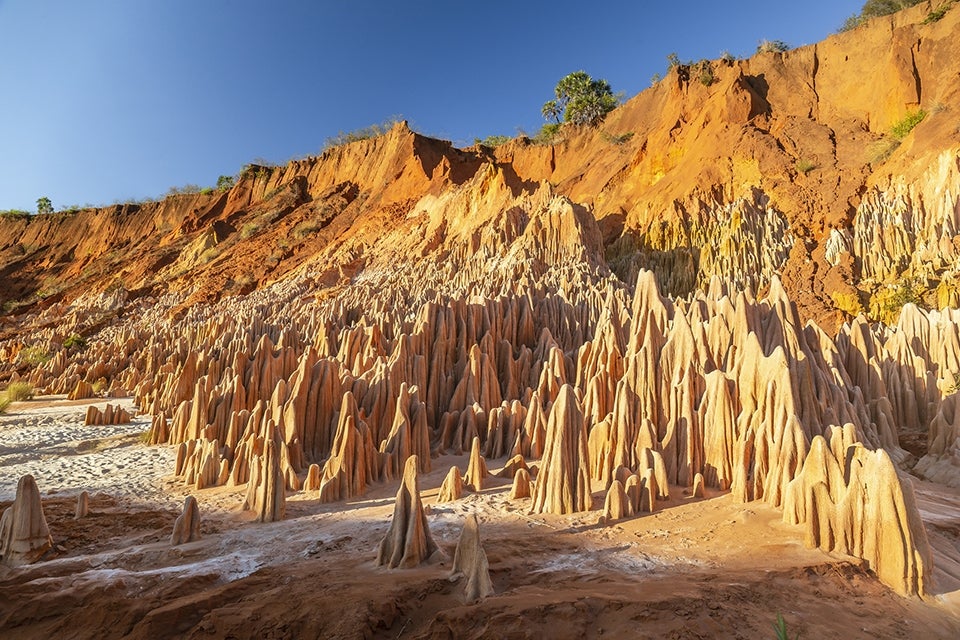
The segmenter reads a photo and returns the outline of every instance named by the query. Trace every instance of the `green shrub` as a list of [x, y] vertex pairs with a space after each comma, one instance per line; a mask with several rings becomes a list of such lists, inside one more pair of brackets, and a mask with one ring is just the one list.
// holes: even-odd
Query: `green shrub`
[[791, 47], [783, 41], [779, 40], [771, 40], [763, 39], [758, 44], [756, 51], [756, 53], [780, 53], [788, 51]]
[[200, 256], [199, 260], [200, 264], [207, 264], [215, 259], [220, 256], [220, 251], [218, 247], [208, 247]]
[[[787, 626], [782, 614], [778, 613], [777, 616], [777, 622], [773, 624], [776, 636], [776, 640], [791, 640], [788, 631]], [[798, 640], [800, 636], [799, 631], [794, 638], [794, 640]]]
[[475, 144], [476, 144], [490, 148], [495, 148], [510, 141], [512, 139], [508, 136], [502, 135], [492, 135], [482, 139], [475, 139]]
[[337, 135], [329, 137], [325, 140], [323, 151], [350, 143], [373, 138], [386, 134], [396, 124], [403, 119], [399, 116], [393, 116], [380, 123], [376, 123], [362, 128], [347, 132], [340, 131]]
[[555, 98], [544, 103], [541, 112], [544, 118], [559, 123], [571, 123], [579, 125], [593, 125], [601, 120], [620, 103], [620, 97], [614, 94], [608, 82], [601, 79], [594, 79], [585, 72], [581, 70], [569, 74], [559, 81], [554, 90]]
[[28, 400], [34, 396], [34, 388], [29, 382], [13, 382], [8, 385], [4, 393], [5, 397], [12, 402]]
[[896, 140], [901, 141], [927, 116], [927, 112], [921, 109], [914, 112], [909, 113], [902, 119], [892, 126], [890, 133]]
[[877, 319], [886, 324], [891, 325], [898, 321], [902, 307], [909, 303], [921, 306], [921, 294], [923, 290], [922, 284], [914, 277], [904, 276], [894, 283], [880, 288], [871, 299], [871, 313], [876, 314]]
[[4, 413], [11, 403], [11, 399], [7, 398], [5, 394], [0, 393], [0, 414]]
[[40, 346], [25, 347], [20, 353], [19, 356], [22, 362], [31, 366], [37, 366], [48, 362], [51, 358], [50, 354]]
[[861, 16], [864, 18], [878, 17], [888, 15], [909, 7], [919, 4], [920, 0], [867, 0], [864, 4], [861, 10]]
[[74, 333], [64, 340], [63, 347], [68, 350], [73, 349], [81, 350], [86, 348], [87, 342], [85, 338], [76, 333]]
[[836, 32], [840, 33], [847, 32], [860, 26], [863, 24], [865, 19], [859, 14], [853, 14], [844, 20]]
[[316, 219], [307, 219], [295, 226], [291, 233], [296, 239], [301, 240], [315, 233], [323, 228], [323, 221]]
[[51, 200], [47, 197], [42, 197], [37, 200], [37, 214], [52, 214], [54, 210]]
[[873, 165], [881, 164], [887, 160], [901, 144], [899, 140], [887, 137], [885, 137], [872, 144], [868, 150], [868, 162]]
[[622, 145], [628, 141], [634, 136], [634, 132], [628, 132], [619, 135], [611, 134], [605, 131], [601, 135], [605, 141], [616, 146]]
[[812, 161], [808, 159], [798, 159], [796, 163], [796, 168], [798, 172], [806, 174], [812, 170], [816, 168], [817, 165]]
[[240, 173], [240, 177], [251, 177], [257, 180], [269, 178], [276, 165], [261, 158], [254, 159], [254, 161], [243, 166]]
[[200, 194], [203, 195], [209, 195], [213, 193], [214, 189], [210, 187], [205, 187], [200, 190]]
[[244, 225], [241, 229], [241, 238], [247, 239], [257, 234], [260, 230], [260, 226], [255, 223], [249, 223]]
[[705, 86], [711, 86], [716, 80], [710, 61], [703, 59], [698, 63], [697, 67], [698, 79]]
[[[839, 28], [837, 32], [845, 32], [858, 27], [865, 23], [867, 19], [884, 16], [918, 4], [922, 0], [867, 0], [862, 7], [860, 13], [850, 15]], [[940, 20], [954, 1], [950, 0], [939, 9], [930, 13], [924, 23], [927, 24]]]
[[945, 15], [949, 9], [952, 3], [948, 3], [933, 11], [929, 12], [925, 19], [924, 18], [923, 24], [932, 24], [942, 19]]
[[220, 175], [217, 180], [216, 187], [217, 191], [226, 191], [232, 188], [235, 184], [235, 176]]
[[533, 142], [540, 144], [552, 144], [559, 133], [563, 125], [559, 123], [545, 123], [537, 135], [533, 138]]
[[29, 220], [33, 214], [29, 211], [14, 209], [8, 210], [0, 210], [0, 218], [19, 220]]

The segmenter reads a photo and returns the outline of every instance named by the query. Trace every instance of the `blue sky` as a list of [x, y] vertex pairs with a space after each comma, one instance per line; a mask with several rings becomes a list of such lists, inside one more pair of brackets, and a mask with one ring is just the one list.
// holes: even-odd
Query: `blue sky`
[[667, 53], [676, 52], [682, 59], [717, 58], [724, 49], [739, 57], [751, 54], [760, 38], [779, 39], [796, 46], [822, 40], [863, 4], [858, 0], [688, 2], [539, 2], [495, 0], [394, 1], [102, 0], [0, 0], [0, 208], [35, 209], [38, 196], [50, 197], [55, 208], [161, 195], [171, 187], [192, 183], [207, 186], [258, 157], [277, 162], [318, 152], [328, 137], [402, 114], [419, 131], [464, 145], [491, 134], [516, 135], [519, 129], [534, 133], [543, 122], [539, 109], [561, 77], [581, 68], [629, 97], [649, 86], [652, 74], [665, 70]]

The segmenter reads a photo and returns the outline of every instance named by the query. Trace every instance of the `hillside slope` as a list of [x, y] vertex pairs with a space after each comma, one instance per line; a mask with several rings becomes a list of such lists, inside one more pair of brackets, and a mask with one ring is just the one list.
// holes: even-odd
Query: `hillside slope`
[[[273, 282], [308, 262], [324, 262], [331, 268], [359, 269], [358, 250], [337, 249], [344, 244], [377, 254], [380, 231], [409, 224], [420, 199], [448, 192], [493, 164], [513, 191], [533, 193], [541, 182], [586, 208], [600, 223], [607, 258], [625, 283], [631, 283], [639, 267], [652, 268], [665, 292], [682, 296], [719, 274], [740, 285], [763, 286], [777, 272], [804, 315], [832, 326], [861, 307], [879, 316], [884, 284], [897, 283], [905, 272], [922, 279], [930, 306], [957, 301], [954, 244], [958, 173], [960, 83], [957, 72], [959, 11], [949, 11], [938, 23], [922, 24], [928, 7], [922, 5], [788, 53], [761, 53], [748, 60], [712, 62], [713, 83], [705, 86], [696, 67], [680, 67], [615, 111], [597, 129], [565, 130], [554, 145], [537, 145], [520, 138], [496, 149], [457, 149], [399, 126], [381, 138], [353, 143], [280, 168], [250, 167], [228, 194], [174, 196], [157, 203], [118, 206], [24, 220], [0, 220], [0, 301], [12, 308], [25, 302], [71, 300], [80, 293], [120, 286], [131, 292], [191, 291], [193, 300], [211, 300]], [[899, 145], [888, 132], [895, 123], [921, 107], [928, 115]]]

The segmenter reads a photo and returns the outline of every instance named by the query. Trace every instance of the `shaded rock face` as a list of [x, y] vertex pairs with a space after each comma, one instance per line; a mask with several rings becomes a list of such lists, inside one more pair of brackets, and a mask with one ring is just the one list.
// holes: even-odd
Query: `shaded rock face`
[[443, 482], [438, 493], [437, 502], [442, 503], [451, 502], [457, 500], [463, 495], [464, 489], [464, 482], [458, 467], [453, 466], [448, 473]]
[[14, 567], [37, 562], [52, 546], [52, 540], [43, 511], [38, 487], [32, 475], [24, 475], [19, 481], [14, 503], [4, 511], [0, 519], [0, 561], [9, 566]]
[[480, 540], [479, 524], [474, 513], [467, 516], [456, 548], [451, 571], [451, 579], [464, 578], [464, 599], [466, 603], [471, 603], [485, 598], [494, 592], [493, 585], [490, 578], [487, 557]]

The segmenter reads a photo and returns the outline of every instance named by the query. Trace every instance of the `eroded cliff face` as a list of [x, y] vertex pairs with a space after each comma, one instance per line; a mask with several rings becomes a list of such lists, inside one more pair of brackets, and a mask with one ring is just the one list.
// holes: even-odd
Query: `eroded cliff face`
[[[135, 396], [140, 409], [153, 415], [152, 442], [178, 445], [177, 474], [198, 490], [215, 485], [246, 485], [246, 504], [262, 520], [283, 519], [286, 492], [318, 491], [325, 502], [360, 495], [373, 483], [397, 480], [411, 459], [421, 473], [446, 454], [472, 451], [468, 481], [476, 484], [483, 458], [514, 460], [534, 509], [564, 513], [594, 508], [590, 482], [606, 485], [610, 513], [650, 511], [676, 487], [706, 486], [783, 508], [785, 521], [802, 526], [806, 544], [863, 557], [882, 580], [904, 595], [928, 591], [933, 563], [905, 467], [951, 483], [958, 437], [954, 395], [960, 350], [955, 314], [904, 307], [895, 326], [874, 325], [856, 312], [908, 273], [951, 302], [958, 206], [956, 31], [960, 9], [927, 26], [919, 8], [792, 52], [713, 64], [715, 83], [703, 84], [684, 67], [611, 114], [599, 129], [569, 130], [551, 147], [518, 140], [495, 149], [458, 149], [396, 125], [388, 134], [277, 168], [251, 167], [228, 193], [167, 198], [163, 202], [0, 223], [3, 300], [26, 303], [4, 316], [0, 346], [0, 381], [24, 377], [42, 390], [84, 398], [95, 392]], [[930, 113], [895, 149], [883, 132], [917, 106]], [[74, 332], [87, 338], [87, 347], [66, 346]], [[877, 143], [889, 146], [884, 159], [869, 155]]]
[[[158, 203], [118, 206], [22, 221], [0, 220], [1, 300], [9, 306], [74, 298], [80, 293], [121, 286], [135, 294], [192, 291], [196, 301], [249, 291], [309, 263], [324, 262], [353, 274], [362, 264], [359, 252], [377, 253], [384, 230], [416, 235], [415, 206], [426, 196], [440, 197], [494, 166], [512, 191], [533, 194], [543, 181], [598, 220], [608, 262], [629, 287], [639, 268], [652, 268], [666, 294], [685, 295], [718, 274], [739, 284], [762, 289], [777, 272], [803, 314], [831, 330], [863, 309], [878, 317], [884, 288], [908, 274], [922, 279], [928, 305], [953, 301], [956, 276], [953, 243], [958, 206], [957, 182], [959, 82], [954, 68], [960, 49], [955, 38], [960, 12], [950, 10], [938, 23], [922, 24], [930, 7], [921, 5], [819, 43], [783, 53], [760, 54], [748, 60], [712, 62], [712, 83], [703, 84], [695, 67], [680, 67], [609, 115], [599, 128], [563, 131], [554, 145], [535, 145], [521, 138], [494, 149], [459, 149], [398, 127], [385, 136], [340, 147], [280, 168], [251, 167], [228, 194], [174, 196]], [[928, 116], [900, 143], [889, 134], [894, 123], [921, 108]], [[347, 243], [353, 251], [334, 250]]]

